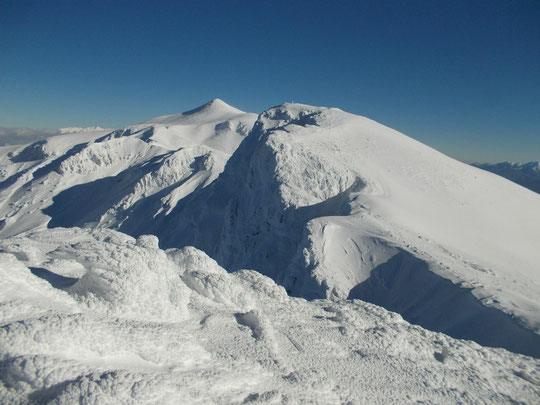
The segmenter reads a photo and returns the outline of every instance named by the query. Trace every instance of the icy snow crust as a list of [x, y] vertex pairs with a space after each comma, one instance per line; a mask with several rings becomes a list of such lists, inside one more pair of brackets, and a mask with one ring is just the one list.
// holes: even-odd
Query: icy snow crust
[[[499, 349], [484, 348], [473, 342], [456, 340], [409, 324], [398, 315], [362, 301], [305, 300], [288, 296], [283, 288], [258, 272], [243, 270], [230, 274], [202, 252], [194, 248], [160, 250], [155, 236], [142, 236], [137, 239], [109, 230], [58, 229], [1, 240], [0, 260], [0, 307], [2, 315], [0, 334], [1, 371], [0, 376], [0, 396], [2, 403], [192, 403], [387, 403], [420, 402], [439, 403], [474, 402], [511, 403], [516, 401], [534, 403], [539, 395], [539, 364], [535, 360]], [[72, 286], [57, 288], [31, 272], [37, 267], [61, 276], [78, 279]]]

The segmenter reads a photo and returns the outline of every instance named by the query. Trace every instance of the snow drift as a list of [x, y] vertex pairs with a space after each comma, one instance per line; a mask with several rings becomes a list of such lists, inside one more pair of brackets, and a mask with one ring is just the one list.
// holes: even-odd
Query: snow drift
[[[143, 236], [137, 239], [109, 230], [84, 230], [73, 228], [47, 230], [1, 241], [0, 270], [3, 281], [0, 287], [2, 322], [0, 329], [0, 397], [3, 403], [71, 403], [76, 402], [177, 403], [179, 399], [188, 403], [378, 403], [420, 401], [444, 403], [489, 401], [494, 403], [533, 402], [538, 398], [538, 361], [502, 350], [483, 348], [472, 342], [460, 341], [410, 325], [398, 315], [362, 301], [309, 301], [288, 297], [284, 289], [255, 271], [227, 272], [202, 252], [192, 248], [159, 250], [155, 236]], [[59, 276], [78, 279], [73, 285], [57, 288], [32, 273], [30, 268], [41, 267]]]

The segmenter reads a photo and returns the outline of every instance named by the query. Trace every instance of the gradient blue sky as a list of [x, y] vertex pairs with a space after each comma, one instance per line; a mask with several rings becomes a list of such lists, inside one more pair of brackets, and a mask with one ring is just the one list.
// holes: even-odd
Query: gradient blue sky
[[525, 161], [540, 159], [540, 0], [523, 0], [293, 1], [81, 1], [46, 1], [0, 0], [0, 127], [30, 127], [49, 128], [98, 125], [116, 128], [159, 115], [185, 111], [218, 97], [241, 109], [256, 112], [286, 101], [336, 107], [369, 117], [462, 160], [491, 162], [504, 160]]

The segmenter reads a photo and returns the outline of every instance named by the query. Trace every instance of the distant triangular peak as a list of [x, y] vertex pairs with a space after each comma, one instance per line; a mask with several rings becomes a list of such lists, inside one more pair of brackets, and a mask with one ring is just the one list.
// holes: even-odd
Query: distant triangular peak
[[171, 150], [175, 150], [181, 147], [200, 145], [205, 145], [226, 153], [231, 154], [249, 132], [257, 119], [257, 114], [242, 111], [229, 105], [220, 99], [215, 99], [192, 110], [177, 114], [161, 116], [127, 127], [128, 133], [140, 137], [145, 142], [157, 144]]
[[243, 111], [231, 106], [219, 98], [217, 98], [194, 109], [182, 113], [160, 116], [142, 122], [136, 125], [144, 124], [145, 125], [189, 125], [197, 123], [206, 123], [216, 121], [222, 121], [232, 119], [249, 113]]
[[228, 112], [236, 114], [244, 114], [245, 112], [234, 107], [228, 104], [219, 98], [215, 98], [207, 103], [194, 109], [181, 113], [185, 116], [192, 115], [203, 112], [208, 112], [219, 113]]

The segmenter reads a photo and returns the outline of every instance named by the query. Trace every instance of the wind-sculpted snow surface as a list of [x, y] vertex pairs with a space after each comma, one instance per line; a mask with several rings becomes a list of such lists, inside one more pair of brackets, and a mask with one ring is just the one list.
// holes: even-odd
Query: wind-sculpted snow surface
[[[245, 270], [229, 273], [202, 252], [192, 247], [162, 251], [155, 236], [142, 236], [137, 239], [109, 230], [62, 229], [58, 228], [2, 240], [0, 258], [0, 304], [2, 324], [0, 330], [0, 402], [7, 404], [34, 403], [297, 403], [402, 403], [417, 402], [440, 403], [535, 403], [540, 395], [540, 364], [536, 360], [499, 349], [488, 349], [468, 341], [460, 341], [409, 324], [398, 315], [362, 301], [321, 300], [309, 301], [288, 297], [284, 289], [257, 272]], [[75, 284], [56, 288], [43, 278], [45, 273], [32, 273], [37, 267], [63, 278], [76, 279]]]
[[222, 170], [229, 156], [224, 153], [202, 146], [183, 148], [177, 151], [157, 156], [142, 163], [133, 165], [114, 176], [102, 178], [86, 183], [70, 187], [53, 197], [53, 203], [42, 211], [51, 217], [48, 227], [92, 226], [117, 228], [128, 227], [144, 230], [153, 213], [168, 212], [184, 197], [200, 187], [204, 187], [213, 181]]

